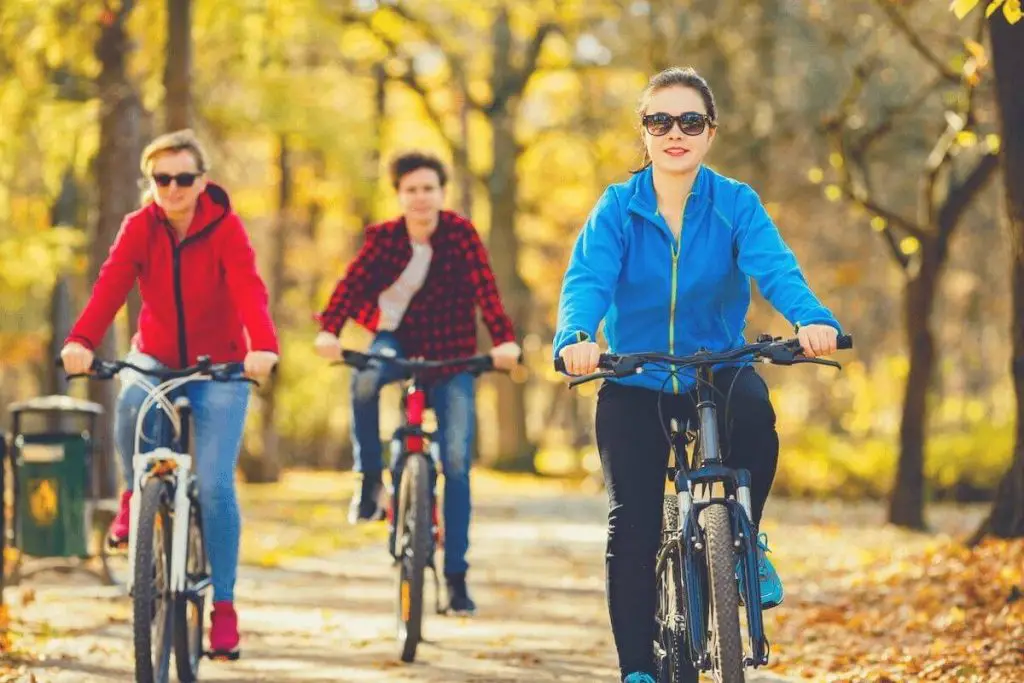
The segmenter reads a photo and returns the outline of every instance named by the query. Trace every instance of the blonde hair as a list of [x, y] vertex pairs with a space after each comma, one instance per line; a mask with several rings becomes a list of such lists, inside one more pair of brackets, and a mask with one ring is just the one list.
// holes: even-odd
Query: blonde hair
[[[164, 134], [157, 137], [146, 146], [142, 153], [140, 161], [140, 169], [143, 175], [148, 178], [152, 169], [155, 157], [163, 153], [170, 152], [189, 151], [195, 160], [198, 173], [205, 174], [209, 169], [208, 157], [193, 130], [189, 129], [183, 129]], [[141, 200], [144, 205], [154, 200], [151, 190], [145, 189]]]

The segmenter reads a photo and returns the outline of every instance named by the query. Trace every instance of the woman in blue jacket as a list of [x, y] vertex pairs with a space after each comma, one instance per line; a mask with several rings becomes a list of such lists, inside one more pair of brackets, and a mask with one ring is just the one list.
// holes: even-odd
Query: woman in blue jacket
[[[594, 341], [601, 321], [612, 353], [659, 352], [686, 356], [702, 347], [720, 352], [742, 345], [752, 277], [767, 300], [794, 325], [807, 357], [834, 353], [840, 326], [832, 314], [813, 294], [796, 261], [754, 191], [747, 185], [716, 173], [702, 163], [717, 133], [717, 113], [713, 95], [705, 80], [691, 69], [670, 68], [654, 76], [642, 94], [639, 110], [645, 154], [644, 167], [627, 182], [608, 186], [577, 238], [563, 282], [554, 351], [574, 376], [595, 372], [601, 350]], [[666, 419], [693, 415], [693, 376], [670, 377], [655, 371], [605, 382], [598, 393], [596, 434], [609, 500], [607, 590], [610, 614], [622, 675], [627, 683], [653, 683], [656, 594], [654, 564], [660, 537], [662, 497], [668, 449], [659, 421], [658, 396]], [[731, 467], [750, 470], [754, 524], [758, 526], [776, 469], [779, 445], [768, 387], [751, 366], [723, 368], [715, 372], [715, 385], [723, 394], [732, 388], [725, 450]], [[761, 600], [764, 608], [777, 606], [783, 599], [782, 583], [766, 556], [767, 540], [763, 533], [759, 538]]]

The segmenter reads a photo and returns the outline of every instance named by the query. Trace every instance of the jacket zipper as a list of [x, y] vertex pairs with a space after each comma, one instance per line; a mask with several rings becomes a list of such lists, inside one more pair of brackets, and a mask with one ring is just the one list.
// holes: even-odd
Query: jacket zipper
[[181, 284], [181, 266], [180, 253], [182, 245], [176, 243], [173, 234], [169, 231], [168, 236], [171, 241], [173, 260], [172, 280], [177, 314], [179, 358], [180, 368], [188, 367], [187, 339], [183, 296]]
[[178, 330], [179, 361], [182, 368], [189, 366], [188, 357], [186, 321], [181, 280], [181, 252], [185, 245], [208, 233], [224, 219], [223, 214], [209, 225], [193, 235], [187, 237], [176, 243], [173, 227], [168, 223], [167, 235], [171, 242], [173, 261], [173, 270], [172, 277], [177, 316]]
[[[684, 201], [679, 235], [672, 249], [672, 268], [670, 308], [669, 331], [669, 355], [675, 355], [675, 336], [674, 332], [677, 297], [678, 271], [678, 263], [681, 250], [681, 239], [683, 232], [685, 221], [685, 210], [690, 195], [688, 194]], [[673, 373], [672, 378], [673, 394], [679, 394], [679, 382], [678, 377], [674, 374], [675, 366], [673, 364], [670, 368]]]

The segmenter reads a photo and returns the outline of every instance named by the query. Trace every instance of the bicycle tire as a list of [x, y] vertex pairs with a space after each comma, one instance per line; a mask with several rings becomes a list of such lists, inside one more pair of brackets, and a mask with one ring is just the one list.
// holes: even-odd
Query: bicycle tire
[[711, 616], [711, 643], [709, 648], [712, 662], [712, 678], [723, 683], [744, 683], [743, 653], [739, 617], [739, 602], [736, 578], [736, 556], [734, 551], [730, 518], [728, 508], [722, 504], [712, 504], [702, 512], [704, 534], [706, 540]]
[[401, 661], [408, 663], [414, 661], [417, 648], [422, 636], [425, 572], [431, 550], [432, 527], [429, 487], [429, 474], [425, 457], [417, 454], [407, 458], [401, 475], [399, 493], [399, 512], [396, 522], [399, 552], [396, 613]]
[[[685, 619], [685, 600], [683, 596], [682, 569], [677, 553], [671, 553], [665, 559], [656, 578], [658, 587], [657, 620], [659, 630], [657, 634], [656, 655], [659, 659], [659, 683], [698, 683], [698, 672], [689, 659], [686, 637], [681, 624]], [[680, 525], [678, 499], [675, 495], [666, 495], [664, 499], [662, 527], [663, 535], [678, 531]], [[674, 625], [665, 625], [667, 620], [674, 621]]]
[[[153, 478], [148, 481], [141, 492], [140, 509], [137, 533], [133, 591], [133, 627], [136, 682], [141, 683], [165, 683], [169, 680], [173, 611], [168, 603], [169, 592], [171, 535], [170, 498], [167, 484], [162, 480]], [[157, 623], [157, 638], [153, 632], [154, 622], [161, 617], [160, 607], [155, 604], [158, 600], [162, 601], [163, 624]], [[154, 586], [154, 582], [159, 583], [162, 574], [164, 587]]]
[[[193, 596], [189, 594], [180, 594], [174, 597], [174, 643], [175, 659], [178, 678], [181, 683], [193, 683], [198, 680], [198, 670], [204, 652], [203, 643], [205, 608], [205, 593], [198, 593]], [[191, 592], [197, 583], [209, 578], [209, 569], [198, 501], [192, 501], [186, 546], [186, 591]], [[190, 606], [194, 618], [190, 619]]]

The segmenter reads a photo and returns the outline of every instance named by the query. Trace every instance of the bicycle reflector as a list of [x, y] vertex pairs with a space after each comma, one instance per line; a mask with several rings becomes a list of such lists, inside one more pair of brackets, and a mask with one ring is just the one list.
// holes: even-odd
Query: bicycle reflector
[[[411, 428], [418, 428], [422, 426], [424, 413], [426, 406], [426, 393], [422, 390], [414, 388], [410, 390], [406, 397], [406, 414], [407, 426]], [[422, 452], [424, 447], [424, 440], [420, 429], [414, 429], [415, 433], [407, 434], [405, 438], [406, 451], [411, 453]]]

